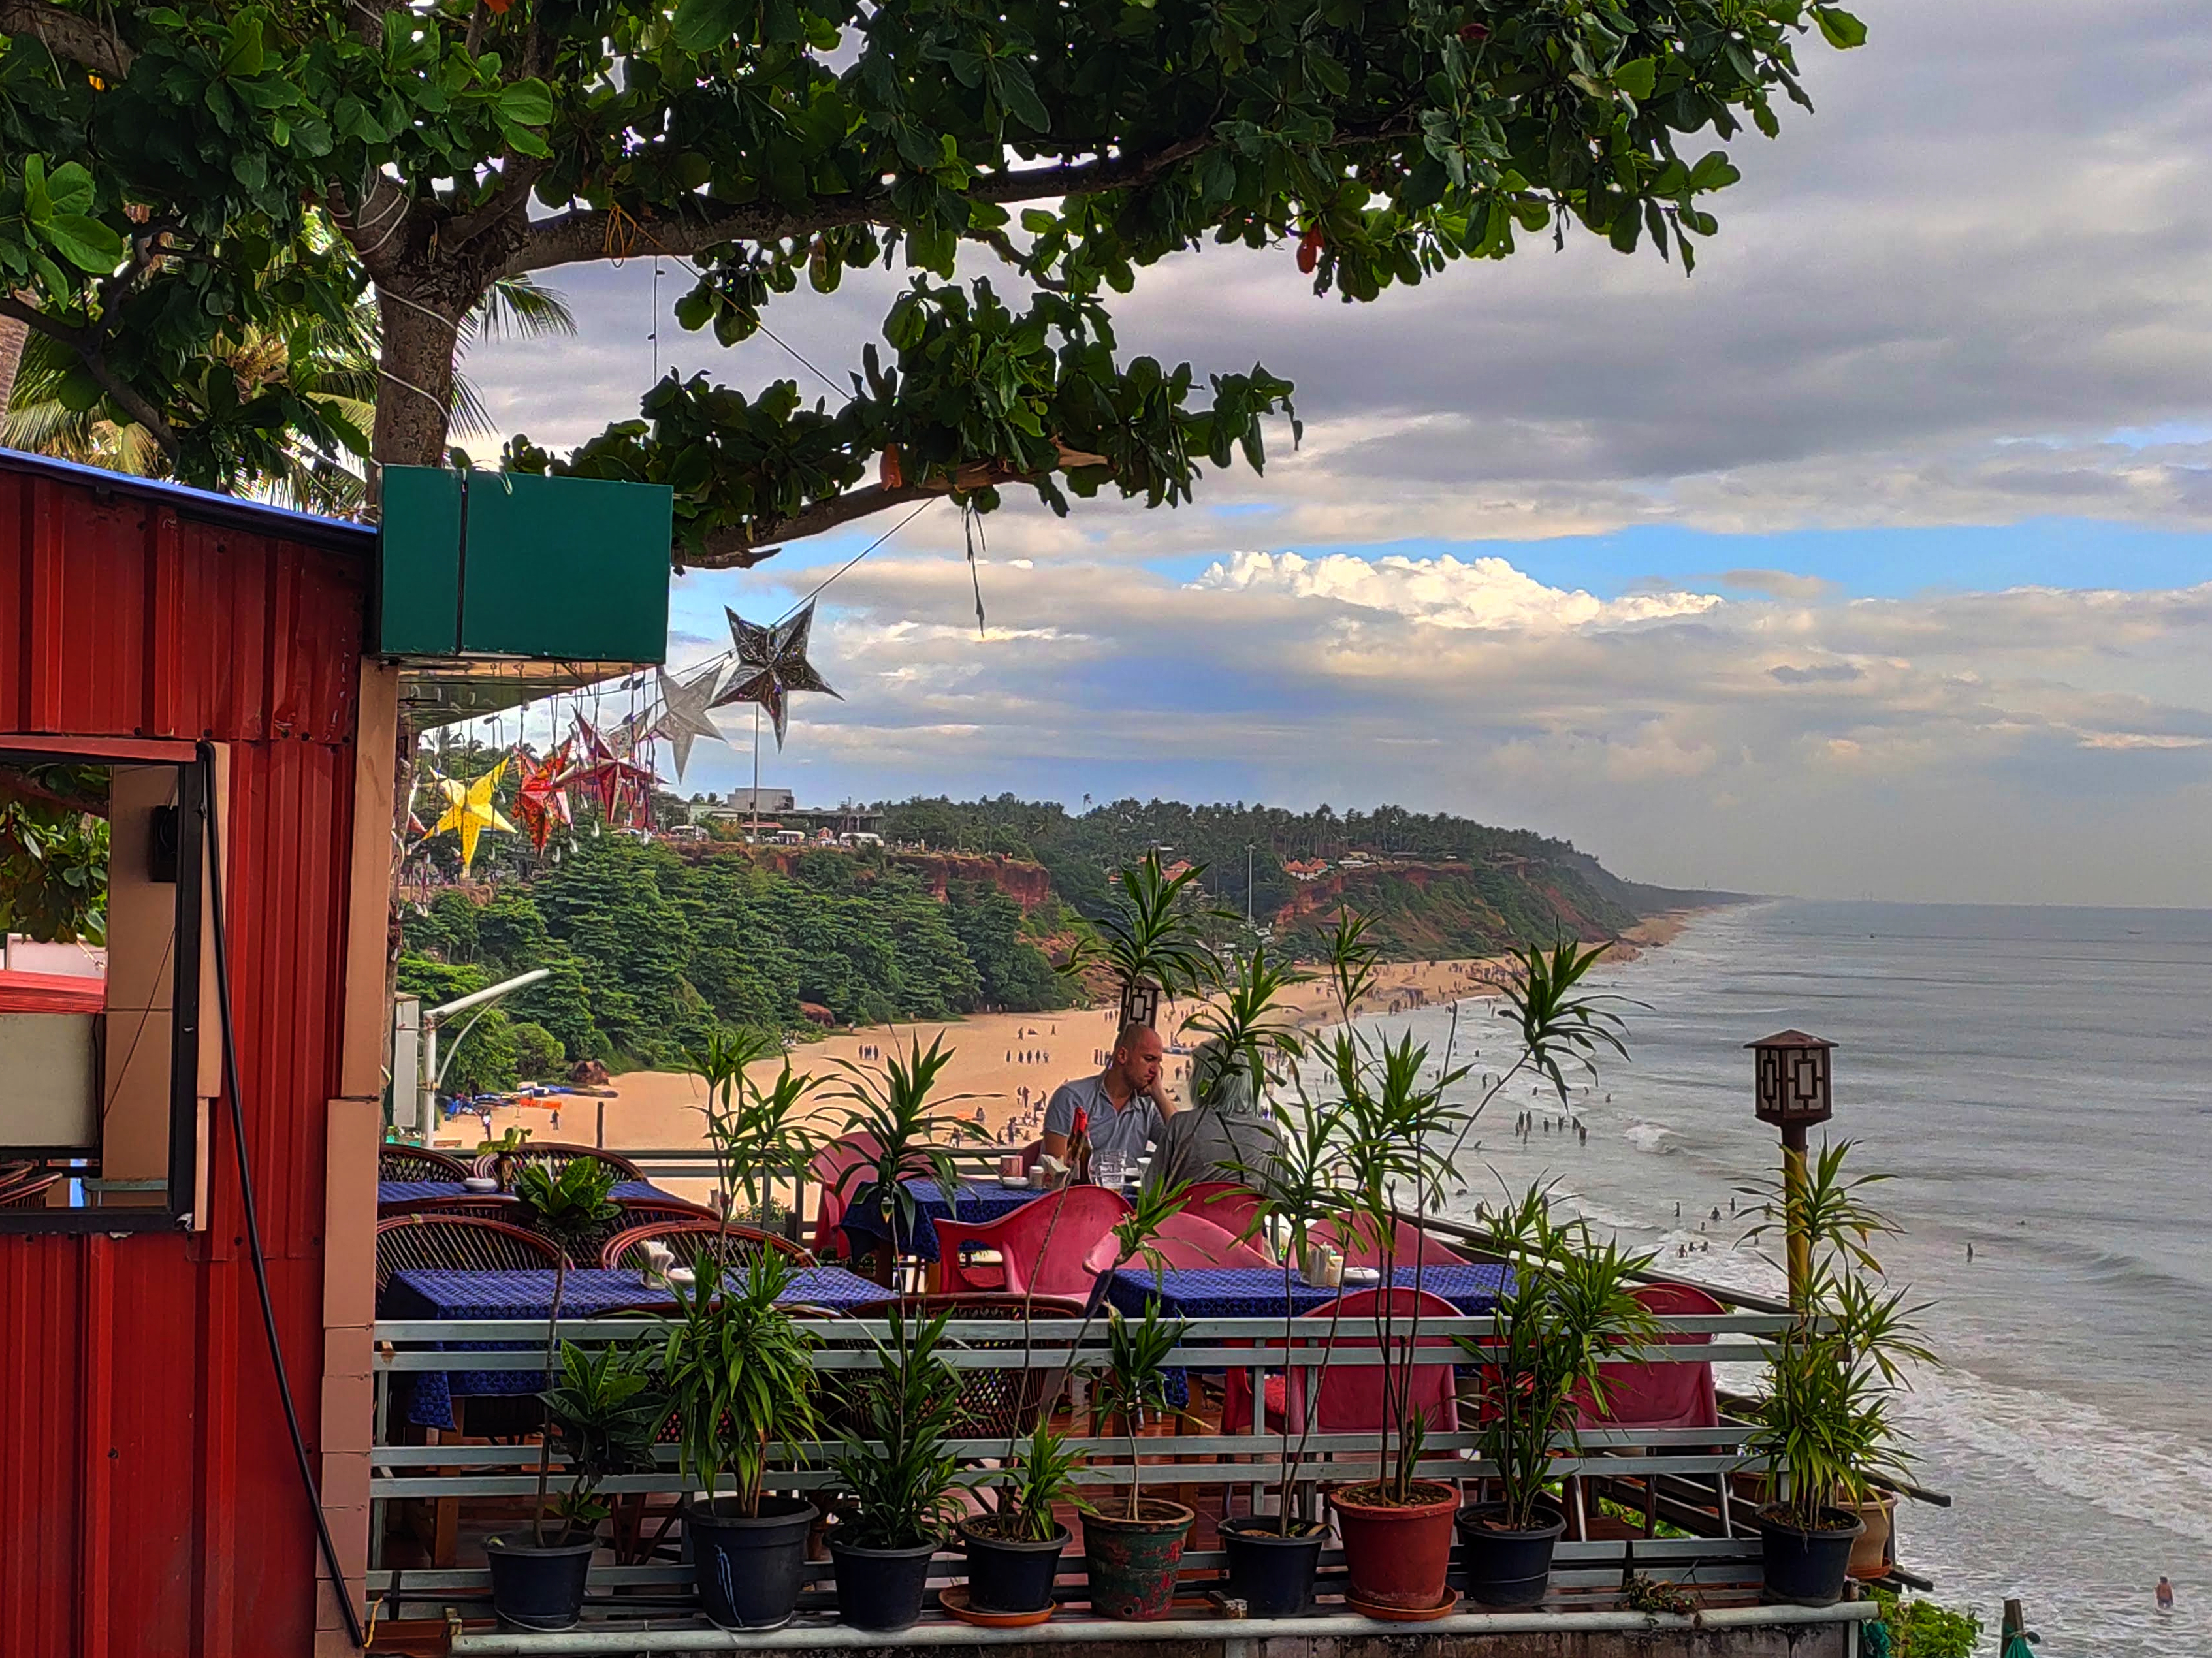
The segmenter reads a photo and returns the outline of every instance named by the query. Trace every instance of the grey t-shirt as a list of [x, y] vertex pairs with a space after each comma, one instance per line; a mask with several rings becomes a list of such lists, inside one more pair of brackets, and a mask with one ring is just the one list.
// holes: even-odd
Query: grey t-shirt
[[1162, 1119], [1156, 1103], [1146, 1096], [1135, 1096], [1123, 1107], [1116, 1108], [1106, 1090], [1103, 1074], [1066, 1082], [1053, 1092], [1045, 1110], [1043, 1133], [1073, 1135], [1079, 1111], [1087, 1118], [1088, 1133], [1094, 1158], [1101, 1153], [1120, 1157], [1133, 1166], [1159, 1128]]

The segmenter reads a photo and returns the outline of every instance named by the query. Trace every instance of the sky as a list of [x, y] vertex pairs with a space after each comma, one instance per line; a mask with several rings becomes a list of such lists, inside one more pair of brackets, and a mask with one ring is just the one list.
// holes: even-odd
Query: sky
[[[1185, 508], [1082, 501], [1066, 520], [1010, 494], [970, 571], [958, 512], [943, 502], [794, 544], [754, 572], [684, 574], [674, 596], [671, 661], [696, 661], [727, 646], [724, 607], [769, 622], [823, 582], [811, 660], [840, 696], [795, 698], [785, 748], [766, 738], [759, 775], [811, 802], [1002, 792], [1081, 803], [1130, 795], [1449, 811], [1565, 837], [1632, 878], [1808, 896], [1952, 902], [2212, 905], [2212, 36], [2192, 0], [1864, 0], [1870, 42], [1853, 53], [1800, 48], [1816, 112], [1727, 146], [1744, 180], [1708, 203], [1722, 221], [1694, 273], [1572, 235], [1354, 306], [1313, 295], [1291, 250], [1210, 249], [1166, 261], [1114, 305], [1121, 350], [1224, 373], [1261, 363], [1296, 382], [1304, 441], [1273, 430], [1266, 472], [1208, 473]], [[558, 448], [632, 415], [657, 366], [752, 389], [782, 376], [831, 398], [904, 278], [896, 271], [781, 300], [766, 313], [777, 335], [726, 351], [665, 314], [689, 279], [639, 260], [554, 273], [583, 324], [574, 342], [489, 344], [467, 365], [505, 430]], [[752, 722], [736, 709], [730, 746], [694, 750], [684, 793], [751, 780]]]

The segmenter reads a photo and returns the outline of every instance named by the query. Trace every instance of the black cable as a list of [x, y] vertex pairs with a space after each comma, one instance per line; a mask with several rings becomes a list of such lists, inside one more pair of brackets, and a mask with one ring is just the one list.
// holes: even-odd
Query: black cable
[[216, 985], [225, 1072], [246, 1242], [255, 1278], [267, 1344], [302, 1486], [310, 1503], [320, 1550], [355, 1649], [367, 1646], [362, 1623], [354, 1606], [327, 1522], [289, 1380], [274, 1310], [248, 1157], [233, 1016], [220, 839], [212, 789], [216, 774], [214, 744], [204, 740], [197, 745], [206, 783], [200, 806], [206, 834]]

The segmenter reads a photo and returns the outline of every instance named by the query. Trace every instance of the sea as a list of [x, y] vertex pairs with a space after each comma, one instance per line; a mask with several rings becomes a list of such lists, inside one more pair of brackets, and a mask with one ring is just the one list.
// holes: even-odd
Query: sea
[[[1565, 1109], [1586, 1128], [1514, 1135], [1521, 1109], [1557, 1116], [1556, 1098], [1517, 1084], [1488, 1107], [1462, 1155], [1460, 1211], [1538, 1180], [1555, 1181], [1561, 1201], [1682, 1276], [1779, 1295], [1781, 1270], [1743, 1237], [1747, 1186], [1775, 1172], [1778, 1142], [1753, 1116], [1749, 1041], [1793, 1026], [1835, 1041], [1832, 1135], [1853, 1141], [1852, 1165], [1892, 1176], [1875, 1193], [1903, 1231], [1881, 1251], [1891, 1279], [1930, 1303], [1922, 1325], [1942, 1365], [1920, 1374], [1898, 1418], [1912, 1436], [1916, 1483], [1952, 1497], [1948, 1509], [1908, 1502], [1899, 1512], [1899, 1563], [1936, 1582], [1932, 1598], [1978, 1612], [1990, 1653], [2002, 1600], [2021, 1597], [2042, 1658], [2212, 1658], [2212, 912], [1771, 901], [1702, 912], [1673, 943], [1593, 976], [1619, 1000], [1629, 1054], [1578, 1083]], [[1510, 1051], [1480, 1003], [1425, 1010], [1361, 1023], [1391, 1036], [1407, 1030], [1481, 1074]], [[2161, 1574], [2175, 1586], [2174, 1610], [2154, 1606]]]

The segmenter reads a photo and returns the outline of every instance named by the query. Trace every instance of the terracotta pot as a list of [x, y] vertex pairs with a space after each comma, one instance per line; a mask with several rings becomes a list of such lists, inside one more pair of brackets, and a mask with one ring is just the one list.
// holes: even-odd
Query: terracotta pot
[[1431, 1610], [1443, 1601], [1459, 1497], [1451, 1486], [1423, 1480], [1413, 1487], [1415, 1503], [1404, 1505], [1376, 1502], [1374, 1485], [1340, 1487], [1328, 1493], [1337, 1529], [1343, 1540], [1352, 1596], [1374, 1606], [1413, 1611]]
[[1847, 1570], [1850, 1578], [1873, 1581], [1887, 1576], [1890, 1567], [1895, 1511], [1899, 1499], [1893, 1495], [1874, 1497], [1862, 1503], [1844, 1503], [1838, 1506], [1859, 1516], [1865, 1528], [1853, 1546]]

